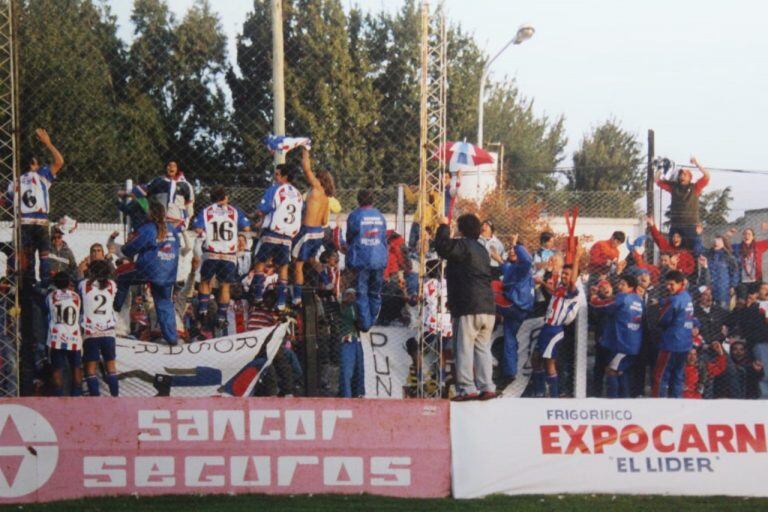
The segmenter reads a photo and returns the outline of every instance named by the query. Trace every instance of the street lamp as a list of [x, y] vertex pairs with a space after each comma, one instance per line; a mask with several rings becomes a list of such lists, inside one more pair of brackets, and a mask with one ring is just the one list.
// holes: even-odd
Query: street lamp
[[490, 67], [493, 62], [511, 45], [518, 45], [531, 38], [535, 32], [534, 27], [528, 24], [522, 24], [519, 28], [515, 36], [508, 42], [490, 59], [486, 63], [483, 68], [480, 81], [478, 107], [478, 119], [477, 142], [478, 146], [482, 147], [483, 143], [483, 107], [485, 82], [489, 73]]

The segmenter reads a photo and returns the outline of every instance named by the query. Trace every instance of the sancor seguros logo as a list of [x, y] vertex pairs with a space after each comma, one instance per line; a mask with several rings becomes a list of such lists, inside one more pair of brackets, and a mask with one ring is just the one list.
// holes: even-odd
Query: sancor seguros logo
[[56, 468], [59, 450], [55, 433], [49, 422], [38, 412], [28, 407], [14, 404], [0, 405], [0, 498], [13, 498], [26, 495], [41, 488], [49, 479]]

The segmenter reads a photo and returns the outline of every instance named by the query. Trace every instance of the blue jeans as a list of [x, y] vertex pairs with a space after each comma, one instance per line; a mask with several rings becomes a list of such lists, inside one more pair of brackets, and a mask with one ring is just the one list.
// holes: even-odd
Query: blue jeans
[[340, 349], [340, 369], [339, 384], [340, 386], [339, 395], [346, 398], [359, 397], [365, 396], [364, 365], [364, 358], [362, 345], [358, 338], [354, 337], [349, 341], [342, 341]]
[[518, 344], [517, 334], [522, 324], [527, 317], [527, 313], [513, 304], [505, 307], [497, 306], [497, 311], [502, 316], [504, 340], [501, 367], [502, 373], [504, 377], [515, 377], [518, 370]]
[[684, 380], [684, 371], [689, 351], [675, 352], [660, 350], [654, 370], [653, 387], [652, 396], [663, 398], [681, 398]]
[[357, 315], [360, 330], [367, 332], [375, 323], [381, 308], [382, 302], [381, 292], [383, 285], [383, 269], [358, 269], [355, 283]]
[[[753, 348], [753, 354], [756, 360], [759, 360], [763, 364], [764, 368], [768, 368], [768, 343], [756, 343]], [[759, 382], [760, 398], [764, 399], [768, 399], [768, 378], [765, 373]]]
[[[150, 283], [150, 287], [156, 311], [158, 323], [163, 337], [165, 341], [172, 345], [176, 345], [178, 340], [174, 307], [172, 299], [173, 289], [174, 283], [164, 284]], [[114, 305], [115, 311], [120, 311], [126, 299], [130, 286], [144, 284], [148, 282], [141, 276], [139, 271], [134, 270], [120, 274], [117, 278], [117, 283], [118, 287], [115, 298]]]

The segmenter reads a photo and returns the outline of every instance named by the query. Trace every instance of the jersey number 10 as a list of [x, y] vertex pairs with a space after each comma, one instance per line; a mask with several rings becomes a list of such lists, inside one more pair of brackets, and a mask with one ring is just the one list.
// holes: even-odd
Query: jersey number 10
[[56, 315], [56, 323], [62, 324], [62, 323], [70, 326], [74, 326], [77, 320], [77, 312], [73, 306], [63, 306], [60, 304], [55, 305]]

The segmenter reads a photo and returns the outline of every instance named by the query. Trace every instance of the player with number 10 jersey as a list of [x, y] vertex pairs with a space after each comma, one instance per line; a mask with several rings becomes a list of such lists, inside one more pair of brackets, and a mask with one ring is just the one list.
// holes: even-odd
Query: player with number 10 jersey
[[79, 322], [81, 306], [81, 300], [77, 293], [70, 289], [72, 283], [69, 274], [65, 272], [58, 272], [53, 279], [54, 289], [46, 296], [46, 304], [48, 312], [48, 326], [47, 345], [49, 349], [49, 359], [52, 371], [53, 383], [57, 395], [62, 396], [64, 391], [63, 378], [64, 367], [68, 364], [72, 378], [71, 391], [71, 396], [82, 396], [82, 340]]

